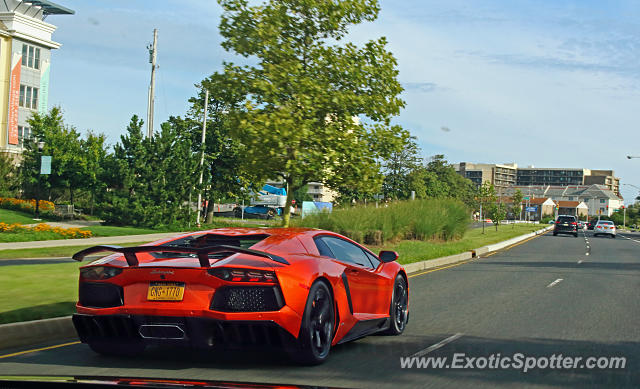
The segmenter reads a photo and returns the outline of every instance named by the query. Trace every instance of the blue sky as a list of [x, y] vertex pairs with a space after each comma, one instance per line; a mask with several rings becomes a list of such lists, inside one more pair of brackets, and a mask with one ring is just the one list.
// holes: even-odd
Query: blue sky
[[[594, 169], [614, 169], [624, 183], [640, 186], [640, 159], [626, 160], [625, 155], [640, 155], [640, 134], [637, 128], [640, 103], [640, 3], [628, 1], [466, 1], [381, 0], [382, 14], [376, 22], [354, 27], [350, 39], [359, 42], [385, 35], [398, 61], [407, 106], [396, 121], [416, 135], [425, 155], [444, 154], [451, 163], [463, 161], [495, 163], [516, 162], [519, 166], [560, 167], [584, 167]], [[152, 28], [159, 28], [155, 123], [160, 123], [172, 115], [185, 115], [188, 98], [196, 94], [194, 84], [221, 67], [221, 62], [237, 60], [221, 48], [217, 27], [221, 10], [215, 1], [201, 0], [128, 1], [110, 0], [57, 0], [60, 4], [75, 10], [74, 16], [51, 16], [46, 20], [58, 26], [53, 38], [64, 45], [53, 54], [49, 103], [62, 106], [68, 124], [108, 134], [109, 143], [116, 143], [133, 113], [145, 117], [150, 68], [146, 46], [152, 39]], [[639, 190], [623, 185], [622, 194], [630, 202]]]

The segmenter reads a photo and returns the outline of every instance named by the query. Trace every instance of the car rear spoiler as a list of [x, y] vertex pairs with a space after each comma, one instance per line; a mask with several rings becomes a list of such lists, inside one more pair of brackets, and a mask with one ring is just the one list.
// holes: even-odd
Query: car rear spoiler
[[165, 246], [161, 245], [143, 246], [125, 247], [110, 245], [99, 245], [84, 249], [74, 254], [72, 258], [77, 261], [81, 261], [87, 256], [95, 253], [108, 251], [123, 254], [129, 266], [138, 266], [139, 262], [136, 253], [159, 252], [188, 253], [197, 255], [201, 266], [207, 268], [211, 267], [209, 258], [209, 254], [214, 253], [224, 252], [243, 253], [263, 257], [282, 264], [289, 265], [288, 261], [282, 257], [266, 252], [229, 245], [218, 245], [199, 248]]

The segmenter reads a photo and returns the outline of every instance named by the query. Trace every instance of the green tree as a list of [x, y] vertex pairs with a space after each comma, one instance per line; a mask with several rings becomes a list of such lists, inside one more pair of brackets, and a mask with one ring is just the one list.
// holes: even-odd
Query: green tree
[[16, 191], [19, 186], [18, 171], [12, 159], [9, 155], [0, 152], [0, 177], [2, 177], [2, 180], [0, 180], [0, 197], [13, 197], [16, 195]]
[[506, 215], [506, 209], [505, 205], [501, 202], [493, 202], [488, 204], [488, 215], [492, 220], [497, 232], [499, 227], [500, 221], [504, 219]]
[[426, 196], [434, 198], [455, 198], [464, 202], [468, 205], [473, 205], [476, 189], [471, 181], [457, 173], [452, 165], [447, 162], [443, 155], [433, 155], [430, 159], [426, 166], [425, 180], [426, 190]]
[[[204, 148], [205, 164], [203, 179], [204, 187], [198, 190], [207, 189], [205, 198], [209, 199], [206, 220], [207, 224], [213, 222], [214, 204], [219, 199], [228, 199], [244, 197], [255, 178], [257, 169], [242, 163], [246, 148], [232, 134], [232, 123], [228, 117], [229, 112], [238, 109], [243, 98], [242, 88], [238, 81], [225, 72], [213, 74], [196, 86], [199, 90], [198, 95], [190, 99], [191, 107], [188, 116], [192, 123], [191, 127], [193, 151], [199, 155], [203, 152], [202, 137], [202, 122], [205, 94], [204, 89], [209, 90], [207, 126]], [[199, 165], [197, 169], [199, 175], [200, 169]]]
[[162, 225], [184, 225], [191, 221], [192, 215], [188, 204], [191, 192], [196, 182], [199, 158], [193, 151], [191, 121], [173, 117], [161, 125], [161, 130], [150, 139], [144, 137], [142, 129], [144, 123], [134, 114], [127, 129], [127, 133], [121, 136], [120, 142], [115, 145], [113, 154], [104, 159], [102, 180], [108, 189], [101, 196], [101, 215], [106, 221], [113, 224], [155, 227]]
[[412, 191], [416, 191], [416, 196], [420, 198], [425, 196], [426, 190], [424, 180], [425, 171], [422, 165], [423, 161], [420, 155], [420, 149], [415, 140], [415, 137], [408, 137], [403, 141], [402, 148], [391, 153], [389, 157], [385, 159], [383, 164], [384, 174], [384, 180], [382, 188], [385, 198], [402, 199], [409, 199]]
[[485, 182], [480, 186], [476, 189], [474, 199], [478, 208], [481, 212], [483, 230], [484, 235], [484, 220], [488, 214], [491, 218], [491, 209], [492, 205], [496, 204], [497, 198], [495, 188], [490, 182]]
[[520, 219], [522, 208], [523, 195], [520, 189], [516, 189], [512, 197], [512, 212], [514, 215], [514, 219]]
[[[43, 192], [49, 192], [48, 196], [51, 200], [52, 193], [56, 196], [61, 197], [68, 193], [70, 204], [74, 204], [74, 197], [78, 190], [84, 190], [87, 179], [88, 169], [86, 156], [83, 152], [81, 135], [75, 128], [64, 124], [62, 112], [59, 107], [53, 107], [48, 113], [44, 114], [34, 112], [32, 117], [28, 120], [32, 133], [37, 140], [45, 142], [42, 153], [38, 153], [37, 144], [32, 140], [25, 142], [21, 172], [23, 191], [29, 197], [33, 196], [38, 188], [38, 180], [41, 180], [40, 184]], [[40, 155], [48, 155], [52, 157], [51, 174], [40, 178]]]
[[105, 142], [106, 138], [104, 134], [97, 134], [90, 131], [81, 143], [81, 147], [84, 157], [86, 165], [85, 183], [84, 187], [89, 190], [90, 198], [90, 207], [89, 214], [93, 215], [96, 196], [98, 193], [105, 190], [106, 186], [100, 178], [103, 176], [104, 163], [107, 153]]
[[367, 42], [360, 48], [351, 43], [342, 43], [350, 26], [377, 19], [379, 11], [378, 0], [327, 1], [323, 0], [272, 0], [258, 6], [250, 6], [247, 0], [218, 0], [223, 9], [220, 29], [225, 49], [250, 58], [254, 64], [241, 67], [227, 64], [225, 71], [233, 78], [241, 80], [239, 88], [243, 91], [242, 109], [231, 112], [237, 137], [245, 147], [243, 159], [248, 166], [259, 167], [261, 179], [282, 177], [289, 188], [283, 219], [283, 226], [289, 225], [290, 208], [298, 183], [319, 181], [334, 189], [352, 184], [355, 190], [379, 189], [382, 180], [378, 158], [385, 157], [399, 146], [403, 131], [398, 127], [390, 126], [390, 120], [405, 105], [399, 96], [403, 89], [397, 79], [398, 72], [396, 60], [386, 48], [386, 38]]

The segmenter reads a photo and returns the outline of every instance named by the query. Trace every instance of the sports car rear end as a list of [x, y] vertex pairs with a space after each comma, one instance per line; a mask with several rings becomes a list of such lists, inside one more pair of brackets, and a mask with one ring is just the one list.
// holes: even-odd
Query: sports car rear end
[[98, 350], [108, 352], [110, 345], [121, 344], [116, 352], [130, 344], [134, 350], [149, 344], [180, 344], [197, 347], [264, 345], [280, 345], [292, 339], [299, 329], [300, 315], [285, 304], [277, 273], [278, 268], [287, 265], [247, 252], [231, 252], [206, 253], [207, 263], [214, 262], [212, 266], [201, 266], [200, 260], [192, 253], [164, 253], [142, 252], [133, 254], [138, 261], [134, 267], [127, 263], [126, 256], [132, 253], [115, 254], [81, 268], [79, 283], [79, 299], [73, 321], [81, 340]]

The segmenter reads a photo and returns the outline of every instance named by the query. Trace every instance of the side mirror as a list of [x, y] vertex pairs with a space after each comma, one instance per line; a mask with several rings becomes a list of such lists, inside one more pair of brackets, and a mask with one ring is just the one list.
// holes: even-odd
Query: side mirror
[[395, 261], [399, 258], [397, 252], [393, 251], [380, 251], [379, 255], [379, 259], [383, 262], [387, 263]]

